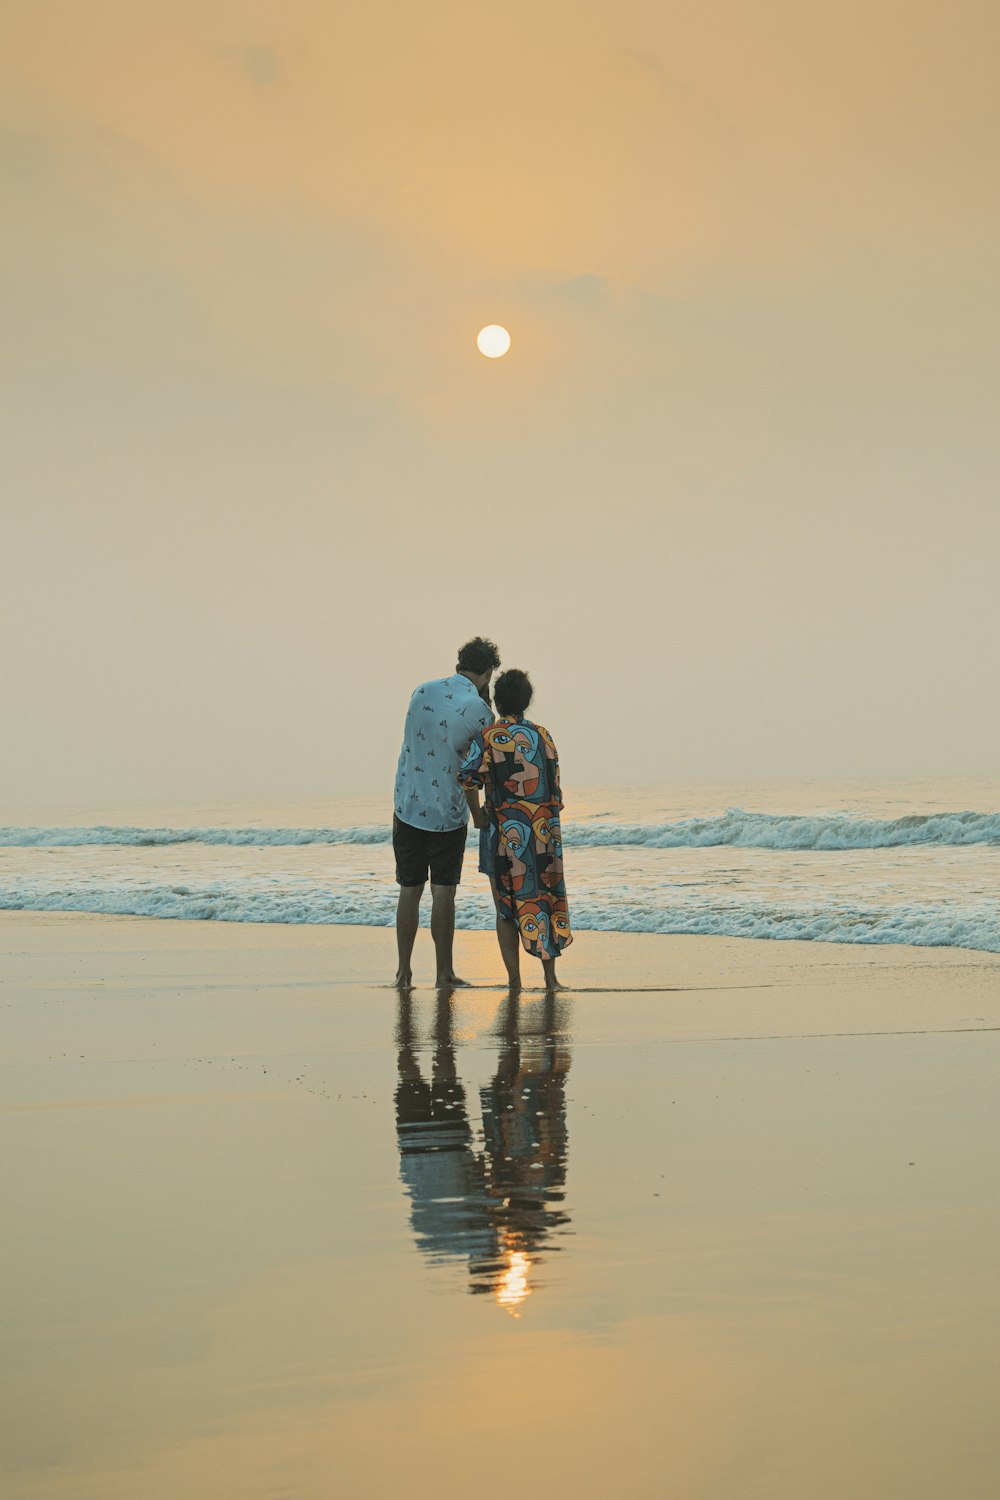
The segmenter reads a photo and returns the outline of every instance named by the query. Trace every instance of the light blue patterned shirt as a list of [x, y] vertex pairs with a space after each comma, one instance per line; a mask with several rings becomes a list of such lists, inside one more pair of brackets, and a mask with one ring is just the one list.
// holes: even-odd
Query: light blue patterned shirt
[[395, 781], [394, 808], [397, 818], [413, 827], [438, 833], [466, 826], [469, 815], [464, 793], [456, 777], [474, 734], [493, 723], [493, 715], [468, 677], [458, 674], [422, 684], [414, 692], [409, 703]]

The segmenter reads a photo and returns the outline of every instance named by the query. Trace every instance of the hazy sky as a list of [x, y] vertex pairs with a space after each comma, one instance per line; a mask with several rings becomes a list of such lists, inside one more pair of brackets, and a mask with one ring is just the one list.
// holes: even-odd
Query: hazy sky
[[[307, 0], [6, 0], [0, 72], [0, 267], [2, 271], [2, 801], [388, 791], [409, 689], [452, 668], [457, 644], [481, 631], [536, 679], [536, 714], [556, 734], [568, 783], [992, 769], [1000, 740], [1000, 473], [996, 417], [1000, 353], [1000, 12], [991, 0], [785, 0], [578, 0], [393, 4]], [[477, 328], [495, 320], [512, 331], [511, 355], [487, 362], [474, 349]]]

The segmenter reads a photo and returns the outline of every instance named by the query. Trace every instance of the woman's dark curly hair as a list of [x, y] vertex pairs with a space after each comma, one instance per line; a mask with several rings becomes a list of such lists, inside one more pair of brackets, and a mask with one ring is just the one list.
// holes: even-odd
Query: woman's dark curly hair
[[459, 648], [456, 672], [472, 672], [478, 674], [486, 673], [497, 669], [500, 664], [500, 656], [496, 645], [491, 641], [482, 637], [475, 637]]
[[524, 671], [517, 669], [508, 669], [497, 678], [494, 684], [494, 697], [496, 708], [501, 715], [508, 716], [523, 714], [531, 702], [533, 690], [529, 677]]

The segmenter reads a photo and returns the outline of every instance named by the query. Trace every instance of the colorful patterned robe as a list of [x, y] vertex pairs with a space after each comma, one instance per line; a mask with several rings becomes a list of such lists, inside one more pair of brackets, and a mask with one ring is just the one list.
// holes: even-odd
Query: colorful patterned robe
[[507, 716], [476, 734], [459, 772], [459, 782], [465, 789], [483, 788], [488, 818], [489, 863], [494, 867], [500, 916], [517, 921], [523, 948], [538, 958], [554, 959], [572, 940], [563, 871], [560, 813], [562, 802], [556, 746], [547, 730], [521, 717]]

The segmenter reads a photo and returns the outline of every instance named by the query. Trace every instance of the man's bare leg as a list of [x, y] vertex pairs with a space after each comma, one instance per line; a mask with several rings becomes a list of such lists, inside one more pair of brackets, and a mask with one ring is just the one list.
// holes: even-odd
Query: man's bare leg
[[508, 977], [509, 985], [512, 992], [519, 991], [521, 987], [520, 970], [520, 956], [521, 946], [518, 925], [515, 920], [504, 918], [501, 914], [496, 883], [491, 877], [491, 886], [496, 909], [496, 931], [501, 955]]
[[453, 963], [453, 947], [455, 923], [455, 886], [437, 885], [431, 882], [432, 905], [431, 914], [431, 931], [436, 953], [436, 986], [461, 985], [465, 983], [455, 975]]
[[424, 888], [422, 884], [418, 886], [400, 886], [396, 919], [396, 927], [398, 954], [398, 967], [394, 984], [400, 989], [412, 986], [412, 952], [419, 925], [420, 902]]

